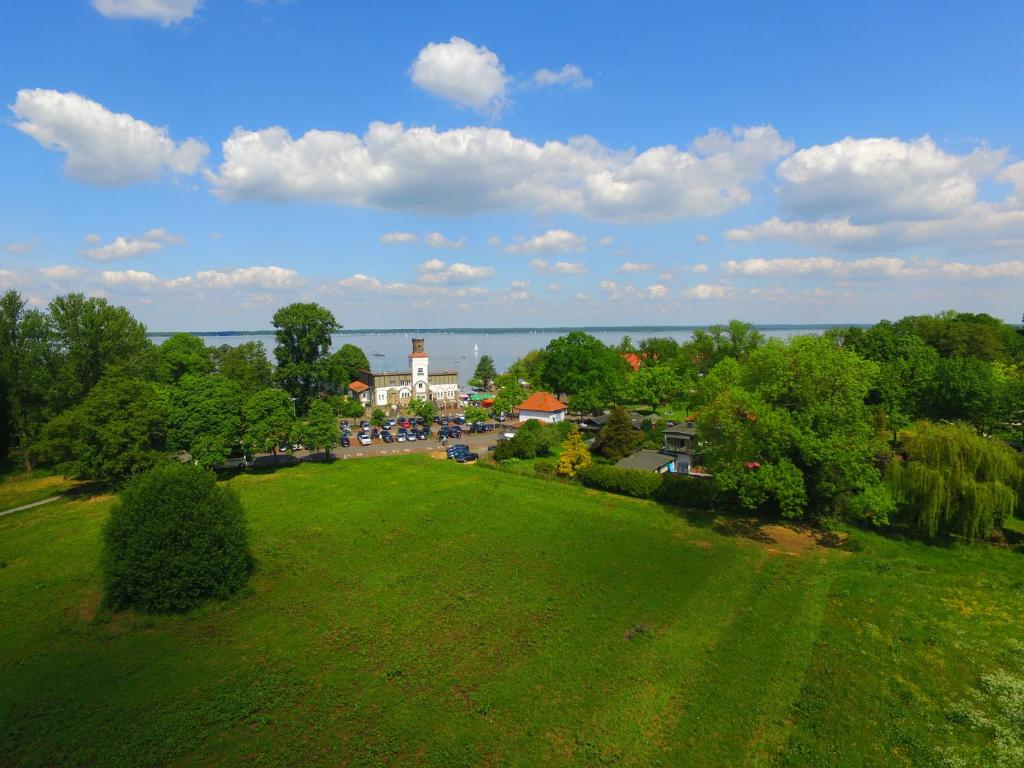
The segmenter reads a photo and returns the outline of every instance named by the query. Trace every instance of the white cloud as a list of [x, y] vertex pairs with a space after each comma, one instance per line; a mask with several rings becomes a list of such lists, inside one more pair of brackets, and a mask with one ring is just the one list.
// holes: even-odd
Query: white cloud
[[405, 291], [410, 287], [406, 284], [398, 282], [394, 283], [385, 283], [377, 278], [359, 273], [346, 278], [338, 280], [333, 284], [344, 290], [353, 292], [366, 293], [400, 292]]
[[531, 283], [527, 280], [518, 280], [511, 283], [510, 287], [515, 290], [524, 290], [530, 287]]
[[490, 236], [487, 240], [488, 245], [493, 246], [491, 247], [496, 247], [500, 246], [501, 242], [500, 238], [496, 236]]
[[505, 250], [509, 253], [522, 253], [526, 254], [548, 252], [557, 252], [561, 253], [573, 251], [581, 251], [586, 249], [587, 241], [585, 237], [576, 233], [562, 229], [552, 229], [541, 234], [515, 244], [508, 245]]
[[95, 233], [90, 233], [83, 236], [83, 241], [87, 244], [95, 244], [101, 242], [102, 239], [100, 235]]
[[93, 7], [100, 13], [105, 16], [116, 19], [144, 19], [156, 21], [165, 26], [190, 18], [201, 5], [202, 0], [91, 0]]
[[562, 289], [561, 285], [556, 283], [551, 283], [545, 288], [550, 292], [556, 293], [561, 291]]
[[410, 69], [411, 80], [420, 88], [464, 106], [470, 107], [481, 113], [496, 114], [504, 104], [508, 79], [498, 56], [483, 46], [477, 46], [462, 38], [453, 36], [448, 43], [430, 43], [421, 50]]
[[707, 265], [702, 263], [698, 263], [691, 266], [688, 270], [693, 274], [704, 274], [708, 273], [709, 269]]
[[166, 171], [187, 175], [195, 173], [210, 150], [205, 144], [195, 139], [176, 142], [171, 139], [166, 128], [155, 127], [130, 115], [113, 113], [101, 105], [75, 93], [40, 89], [19, 91], [12, 110], [19, 120], [14, 127], [31, 137], [46, 148], [66, 153], [65, 172], [73, 178], [86, 183], [111, 186], [156, 180]]
[[34, 251], [35, 247], [35, 242], [15, 242], [4, 245], [4, 250], [9, 253], [16, 255], [25, 255]]
[[732, 260], [724, 262], [723, 269], [728, 274], [758, 277], [798, 276], [823, 274], [835, 277], [914, 278], [972, 278], [976, 279], [1015, 278], [1024, 278], [1024, 260], [1007, 260], [985, 264], [976, 264], [935, 259], [904, 259], [892, 257], [875, 257], [844, 261], [829, 257], [809, 257], [805, 258], [750, 259], [739, 261]]
[[670, 272], [665, 272], [658, 276], [658, 280], [661, 282], [668, 282], [673, 280], [673, 276]]
[[99, 274], [104, 284], [114, 287], [130, 287], [146, 289], [163, 287], [166, 283], [155, 275], [149, 272], [133, 270], [125, 270], [121, 271], [104, 271]]
[[766, 167], [793, 148], [770, 126], [735, 129], [730, 135], [717, 130], [696, 139], [686, 151], [667, 144], [640, 152], [611, 150], [590, 137], [574, 138], [567, 143], [552, 141], [539, 145], [500, 129], [473, 126], [441, 132], [433, 127], [406, 128], [401, 124], [372, 123], [364, 136], [332, 131], [310, 131], [296, 140], [280, 126], [253, 132], [238, 128], [222, 145], [224, 160], [217, 173], [207, 173], [216, 195], [225, 200], [325, 200], [345, 205], [440, 214], [468, 214], [491, 210], [567, 211], [596, 219], [637, 222], [719, 214], [750, 201], [749, 185], [761, 177]]
[[735, 289], [730, 286], [717, 284], [700, 284], [684, 290], [680, 293], [684, 298], [688, 298], [702, 300], [728, 298], [734, 295]]
[[[273, 266], [265, 267], [255, 266], [243, 268], [206, 270], [177, 278], [163, 279], [150, 272], [135, 270], [105, 270], [99, 273], [101, 284], [113, 288], [136, 288], [148, 291], [161, 290], [172, 291], [243, 290], [283, 290], [299, 287], [306, 282], [295, 270]], [[58, 276], [65, 277], [81, 276], [81, 273], [70, 272]]]
[[595, 241], [594, 245], [602, 247], [610, 246], [614, 241], [613, 237], [609, 236], [604, 236]]
[[707, 244], [711, 240], [707, 234], [699, 234], [695, 236], [694, 240], [696, 244], [701, 245]]
[[464, 237], [458, 240], [450, 240], [440, 233], [434, 232], [425, 236], [424, 241], [430, 248], [464, 249], [466, 241]]
[[579, 66], [567, 63], [558, 72], [545, 68], [538, 70], [533, 76], [533, 83], [539, 87], [566, 86], [576, 89], [583, 89], [592, 87], [592, 81], [584, 75], [582, 70]]
[[653, 284], [655, 285], [648, 286], [646, 290], [651, 298], [663, 298], [668, 295], [668, 289], [666, 286], [659, 284]]
[[543, 274], [578, 275], [586, 273], [586, 269], [585, 265], [579, 262], [569, 262], [559, 261], [553, 264], [545, 260], [537, 258], [530, 261], [529, 266], [535, 273]]
[[383, 245], [387, 246], [399, 244], [406, 244], [418, 242], [418, 237], [416, 234], [407, 232], [390, 232], [381, 236], [379, 242]]
[[598, 287], [604, 294], [605, 299], [609, 301], [623, 301], [656, 300], [668, 297], [668, 290], [664, 285], [656, 284], [639, 288], [630, 284], [621, 284], [611, 280], [602, 280]]
[[[153, 228], [137, 238], [120, 236], [108, 244], [86, 250], [86, 256], [93, 261], [105, 262], [138, 258], [144, 255], [162, 250], [167, 245], [179, 244], [184, 242], [184, 238], [170, 233], [165, 228]], [[85, 240], [92, 242], [89, 235]]]
[[625, 273], [636, 273], [648, 271], [654, 268], [654, 265], [650, 263], [645, 263], [625, 262], [617, 268], [616, 272]]
[[58, 281], [76, 279], [86, 274], [86, 270], [66, 265], [56, 265], [50, 267], [40, 268], [39, 273], [45, 278]]
[[495, 273], [495, 268], [486, 266], [474, 266], [459, 262], [448, 265], [441, 260], [433, 259], [418, 266], [421, 274], [419, 279], [421, 283], [437, 285], [447, 283], [466, 283], [475, 282], [492, 277]]

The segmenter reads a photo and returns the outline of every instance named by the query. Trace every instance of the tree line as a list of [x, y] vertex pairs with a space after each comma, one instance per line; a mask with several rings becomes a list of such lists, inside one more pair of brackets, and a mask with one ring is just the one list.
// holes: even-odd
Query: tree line
[[362, 406], [344, 396], [350, 382], [369, 364], [363, 351], [350, 343], [331, 353], [331, 334], [342, 328], [330, 311], [314, 303], [296, 303], [279, 309], [274, 316], [276, 366], [271, 363], [261, 340], [233, 346], [207, 347], [200, 338], [186, 333], [175, 334], [159, 345], [148, 339], [145, 327], [126, 309], [76, 292], [54, 298], [45, 309], [30, 308], [18, 292], [11, 290], [0, 296], [0, 459], [15, 448], [28, 471], [38, 462], [53, 465], [72, 476], [116, 484], [151, 467], [171, 453], [187, 452], [201, 467], [215, 466], [242, 447], [251, 451], [277, 451], [279, 446], [300, 442], [311, 448], [330, 448], [338, 442], [338, 415], [361, 416]]
[[700, 462], [710, 473], [720, 504], [795, 518], [835, 518], [877, 525], [901, 525], [925, 536], [956, 535], [972, 538], [992, 534], [1008, 516], [1021, 513], [1024, 485], [1020, 451], [1024, 442], [1024, 337], [1019, 330], [987, 314], [950, 312], [881, 322], [867, 329], [852, 327], [787, 340], [767, 339], [751, 325], [737, 321], [697, 331], [684, 344], [670, 338], [648, 338], [636, 345], [627, 337], [613, 347], [584, 332], [572, 332], [521, 358], [499, 380], [499, 399], [525, 397], [522, 380], [567, 397], [571, 409], [585, 413], [623, 405], [656, 409], [670, 404], [676, 413], [696, 414]]

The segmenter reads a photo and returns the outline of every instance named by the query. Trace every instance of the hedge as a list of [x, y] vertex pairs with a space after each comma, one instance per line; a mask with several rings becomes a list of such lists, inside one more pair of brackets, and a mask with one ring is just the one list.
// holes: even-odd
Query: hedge
[[713, 508], [719, 505], [719, 496], [711, 479], [678, 474], [661, 474], [632, 469], [622, 469], [607, 465], [593, 464], [580, 472], [578, 476], [584, 485], [588, 487], [641, 499], [653, 499], [662, 503], [691, 508]]

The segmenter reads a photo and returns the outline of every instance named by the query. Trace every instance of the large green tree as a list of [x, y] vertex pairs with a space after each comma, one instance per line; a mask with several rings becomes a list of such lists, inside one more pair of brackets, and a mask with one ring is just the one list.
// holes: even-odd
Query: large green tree
[[242, 410], [244, 399], [241, 389], [237, 382], [220, 375], [195, 376], [186, 374], [170, 393], [170, 421], [172, 444], [175, 448], [189, 452], [195, 462], [201, 466], [208, 468], [224, 461], [240, 446], [242, 435]]
[[55, 383], [61, 371], [55, 345], [54, 335], [49, 319], [42, 311], [28, 309], [20, 294], [12, 290], [4, 293], [0, 300], [0, 369], [5, 380], [8, 442], [19, 447], [27, 471], [31, 471], [35, 460], [35, 445], [44, 426], [53, 412]]
[[595, 438], [593, 445], [594, 452], [612, 461], [618, 461], [632, 454], [638, 447], [643, 437], [639, 430], [634, 428], [630, 414], [624, 408], [616, 407], [611, 412], [608, 419]]
[[567, 394], [571, 396], [583, 392], [590, 392], [595, 399], [603, 403], [612, 402], [618, 393], [617, 388], [624, 379], [627, 365], [615, 349], [610, 348], [595, 337], [581, 331], [574, 331], [566, 335], [552, 340], [547, 346], [541, 376], [541, 384], [556, 394]]
[[479, 380], [484, 388], [486, 388], [493, 384], [497, 376], [497, 371], [492, 357], [486, 354], [481, 356], [474, 371], [473, 378]]
[[263, 389], [249, 395], [245, 402], [242, 413], [243, 431], [243, 443], [252, 450], [258, 452], [271, 451], [277, 460], [279, 445], [288, 440], [295, 419], [293, 405], [287, 393], [278, 389]]
[[411, 400], [406, 407], [406, 411], [427, 421], [431, 421], [438, 413], [438, 406], [434, 401], [428, 400]]
[[677, 400], [687, 394], [691, 383], [669, 366], [655, 366], [653, 367], [642, 367], [630, 376], [628, 386], [629, 398], [635, 402], [650, 405], [653, 410], [666, 403]]
[[145, 327], [134, 318], [126, 308], [109, 304], [105, 299], [96, 297], [86, 298], [81, 292], [54, 297], [48, 309], [54, 346], [58, 354], [59, 373], [53, 385], [55, 406], [58, 411], [79, 403], [102, 376], [111, 373], [138, 378], [151, 378], [155, 362], [155, 348], [147, 337]]
[[233, 346], [225, 344], [213, 349], [212, 355], [215, 371], [230, 379], [237, 381], [245, 394], [271, 387], [273, 380], [273, 367], [267, 356], [266, 348], [261, 340], [254, 340]]
[[156, 348], [156, 376], [158, 381], [171, 384], [175, 383], [185, 374], [202, 375], [210, 373], [214, 367], [210, 351], [201, 338], [191, 333], [178, 333], [169, 337]]
[[136, 475], [149, 469], [166, 457], [167, 433], [167, 416], [161, 399], [150, 383], [118, 376], [108, 376], [99, 381], [80, 404], [57, 415], [45, 425], [38, 447], [39, 456], [69, 476], [117, 485]]
[[358, 378], [359, 372], [370, 369], [369, 361], [361, 348], [353, 344], [345, 344], [338, 351], [323, 358], [321, 362], [322, 391], [334, 394], [343, 394], [347, 391], [350, 384]]
[[919, 533], [931, 538], [953, 534], [969, 538], [985, 537], [1011, 517], [1020, 506], [1020, 494], [1024, 489], [1024, 463], [1020, 455], [1000, 440], [982, 437], [960, 425], [918, 422], [900, 435], [900, 460], [888, 464], [887, 479], [897, 502], [900, 521]]
[[719, 365], [731, 366], [731, 375], [717, 377], [722, 389], [707, 393], [708, 403], [701, 408], [698, 423], [699, 437], [707, 449], [706, 461], [720, 490], [733, 494], [745, 508], [771, 507], [786, 517], [817, 516], [840, 516], [884, 523], [892, 507], [892, 500], [882, 483], [876, 459], [882, 446], [877, 439], [865, 398], [877, 373], [877, 365], [840, 346], [833, 338], [802, 336], [785, 343], [775, 340], [751, 353], [741, 365], [729, 359]]
[[318, 398], [311, 403], [301, 427], [301, 439], [306, 448], [313, 451], [321, 448], [329, 454], [340, 441], [340, 429], [338, 420], [330, 406], [323, 400]]
[[330, 387], [324, 378], [325, 366], [323, 360], [328, 356], [331, 345], [331, 335], [341, 328], [334, 316], [327, 308], [315, 303], [294, 303], [279, 309], [274, 315], [272, 322], [275, 329], [276, 348], [274, 353], [277, 361], [276, 377], [281, 386], [295, 398], [298, 412], [304, 415], [313, 398]]

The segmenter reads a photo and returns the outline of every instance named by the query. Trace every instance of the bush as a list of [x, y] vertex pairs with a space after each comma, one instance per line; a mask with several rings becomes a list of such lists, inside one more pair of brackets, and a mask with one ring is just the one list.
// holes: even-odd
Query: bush
[[682, 474], [667, 474], [662, 476], [662, 482], [655, 498], [659, 502], [676, 506], [703, 509], [712, 509], [720, 506], [719, 494], [711, 478], [694, 477]]
[[642, 499], [650, 499], [655, 497], [662, 484], [663, 475], [655, 473], [632, 469], [620, 469], [613, 466], [593, 464], [581, 471], [578, 475], [585, 486]]
[[245, 584], [254, 564], [249, 548], [247, 522], [240, 502], [234, 490], [218, 485], [213, 474], [196, 466], [179, 464], [160, 466], [137, 478], [125, 489], [103, 528], [104, 605], [115, 610], [132, 608], [151, 613], [173, 613], [187, 611], [209, 598], [226, 598]]
[[555, 477], [556, 469], [556, 462], [552, 459], [540, 459], [542, 460], [537, 460], [533, 466], [533, 470], [536, 476], [546, 478], [551, 478]]

